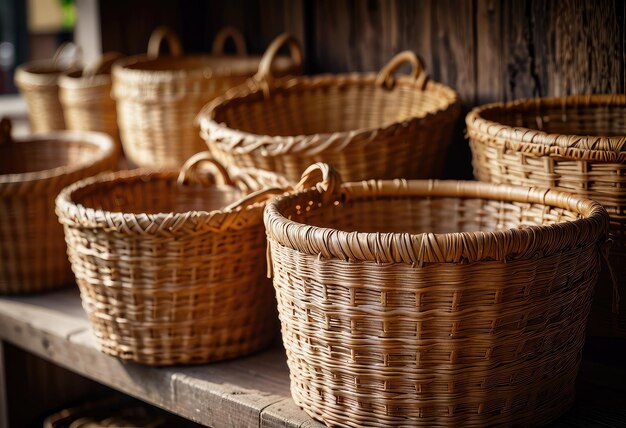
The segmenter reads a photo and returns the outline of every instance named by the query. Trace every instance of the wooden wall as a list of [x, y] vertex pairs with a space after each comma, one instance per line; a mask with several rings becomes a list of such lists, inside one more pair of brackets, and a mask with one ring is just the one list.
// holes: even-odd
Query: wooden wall
[[[481, 103], [529, 97], [582, 93], [623, 92], [625, 88], [625, 36], [626, 2], [622, 0], [230, 0], [185, 0], [178, 2], [162, 0], [101, 0], [104, 50], [117, 50], [128, 53], [144, 52], [151, 29], [163, 22], [179, 31], [187, 50], [207, 51], [216, 32], [224, 25], [232, 25], [243, 30], [251, 51], [260, 53], [275, 35], [287, 30], [303, 41], [308, 73], [378, 70], [395, 52], [410, 48], [421, 56], [432, 78], [450, 85], [460, 93], [466, 109]], [[459, 131], [457, 143], [451, 152], [450, 177], [468, 177], [470, 173], [467, 147]]]

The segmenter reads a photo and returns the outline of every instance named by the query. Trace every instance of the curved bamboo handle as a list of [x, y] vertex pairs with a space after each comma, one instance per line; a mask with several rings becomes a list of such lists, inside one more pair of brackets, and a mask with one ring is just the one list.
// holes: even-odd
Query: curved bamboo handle
[[237, 56], [245, 56], [247, 52], [245, 40], [243, 36], [240, 31], [233, 27], [223, 27], [218, 33], [215, 37], [212, 47], [212, 51], [213, 55], [224, 55], [224, 47], [227, 40], [230, 39], [234, 42]]
[[65, 51], [72, 49], [74, 50], [71, 61], [63, 68], [68, 68], [73, 66], [77, 64], [80, 57], [82, 57], [82, 52], [81, 47], [71, 42], [63, 42], [57, 49], [54, 54], [52, 59], [53, 67], [58, 68], [59, 62], [63, 56]]
[[222, 209], [225, 211], [232, 211], [238, 209], [242, 209], [246, 207], [255, 203], [267, 201], [270, 197], [283, 194], [286, 190], [276, 187], [272, 188], [262, 189], [254, 192], [231, 204]]
[[210, 163], [216, 169], [218, 173], [217, 177], [221, 178], [223, 184], [233, 186], [235, 186], [227, 171], [222, 164], [215, 160], [207, 150], [196, 154], [189, 158], [183, 165], [179, 174], [177, 182], [179, 186], [184, 186], [187, 182], [196, 183], [201, 182], [197, 174], [197, 169], [200, 164], [204, 162]]
[[380, 71], [376, 79], [376, 84], [391, 90], [395, 84], [394, 72], [403, 64], [406, 63], [410, 64], [412, 68], [409, 76], [414, 79], [418, 86], [422, 88], [427, 84], [428, 76], [425, 70], [422, 61], [412, 51], [406, 50], [395, 55]]
[[[326, 163], [318, 162], [311, 165], [302, 173], [301, 180], [295, 185], [294, 189], [297, 191], [301, 191], [315, 187], [319, 193], [337, 194], [340, 192], [342, 181], [340, 174], [336, 170]], [[321, 176], [321, 181], [314, 176]]]
[[274, 62], [279, 51], [283, 45], [288, 44], [290, 48], [292, 58], [297, 68], [301, 67], [303, 58], [301, 46], [297, 39], [287, 33], [283, 33], [274, 39], [265, 52], [259, 64], [259, 68], [254, 78], [257, 82], [264, 83], [268, 87], [274, 79], [271, 70]]
[[115, 61], [123, 57], [122, 53], [114, 52], [109, 52], [104, 54], [96, 61], [92, 63], [85, 68], [83, 72], [83, 77], [92, 77], [101, 74], [109, 74], [112, 66]]
[[182, 55], [182, 49], [180, 41], [177, 35], [172, 30], [165, 26], [162, 26], [155, 29], [151, 35], [148, 44], [147, 55], [149, 59], [155, 59], [159, 57], [161, 46], [164, 40], [167, 40], [171, 56], [176, 57]]
[[11, 119], [7, 118], [8, 117], [3, 117], [0, 121], [0, 145], [12, 143], [12, 124]]

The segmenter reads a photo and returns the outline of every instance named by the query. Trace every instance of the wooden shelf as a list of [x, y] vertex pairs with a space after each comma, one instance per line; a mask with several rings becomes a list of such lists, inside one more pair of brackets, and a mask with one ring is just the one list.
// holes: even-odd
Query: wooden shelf
[[[289, 394], [289, 376], [283, 349], [279, 347], [245, 358], [225, 362], [199, 366], [156, 368], [122, 362], [98, 351], [80, 302], [78, 290], [69, 289], [32, 297], [9, 297], [0, 299], [0, 338], [62, 367], [195, 422], [215, 427], [322, 427], [296, 406]], [[607, 370], [590, 363], [585, 363], [581, 374], [582, 404], [556, 423], [553, 427], [626, 426], [626, 391], [618, 389], [625, 379], [612, 370]]]

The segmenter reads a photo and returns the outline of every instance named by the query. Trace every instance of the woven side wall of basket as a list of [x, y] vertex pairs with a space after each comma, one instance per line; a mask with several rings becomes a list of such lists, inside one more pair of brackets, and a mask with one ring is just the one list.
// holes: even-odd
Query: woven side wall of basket
[[466, 119], [472, 150], [475, 176], [482, 181], [520, 185], [549, 187], [570, 192], [601, 202], [611, 217], [611, 237], [613, 241], [609, 256], [614, 274], [618, 277], [620, 299], [615, 291], [611, 292], [611, 277], [607, 272], [596, 292], [590, 325], [590, 334], [626, 338], [626, 241], [626, 95], [593, 95], [536, 99], [487, 105], [473, 110]]
[[67, 128], [71, 130], [104, 132], [111, 136], [119, 147], [119, 133], [117, 124], [116, 105], [111, 96], [111, 90], [112, 86], [110, 73], [113, 62], [122, 58], [121, 54], [111, 52], [102, 56], [97, 62], [87, 67], [82, 71], [77, 71], [63, 74], [59, 79], [59, 95]]
[[[435, 427], [532, 426], [544, 424], [562, 414], [574, 401], [574, 387], [593, 290], [599, 271], [599, 251], [606, 239], [609, 217], [599, 204], [561, 192], [470, 182], [399, 180], [341, 184], [324, 164], [325, 177], [316, 187], [269, 201], [265, 216], [284, 344], [287, 352], [293, 399], [309, 414], [331, 426], [412, 426]], [[308, 169], [298, 189], [310, 188], [314, 169]]]
[[70, 284], [72, 277], [62, 230], [54, 212], [54, 199], [63, 188], [81, 179], [115, 167], [117, 162], [113, 144], [110, 138], [102, 134], [69, 132], [60, 132], [36, 135], [24, 140], [13, 141], [10, 137], [10, 123], [5, 118], [2, 122], [2, 132], [0, 138], [0, 293], [27, 293], [47, 290]]
[[[136, 165], [150, 167], [166, 167], [179, 168], [188, 157], [207, 148], [199, 135], [199, 129], [195, 122], [196, 116], [205, 104], [232, 87], [243, 83], [256, 72], [260, 58], [245, 55], [245, 44], [242, 37], [230, 29], [216, 38], [213, 55], [183, 55], [178, 38], [170, 31], [164, 28], [158, 28], [150, 39], [147, 56], [132, 57], [115, 66], [113, 72], [113, 95], [117, 102], [120, 132], [125, 154]], [[296, 57], [294, 61], [281, 56], [277, 69], [281, 75], [299, 72], [301, 57]], [[240, 49], [237, 56], [223, 56], [223, 46], [226, 36], [234, 37], [236, 46]], [[159, 55], [160, 46], [166, 40], [169, 44], [171, 57]]]
[[60, 75], [65, 72], [74, 72], [79, 70], [73, 64], [63, 65], [61, 59], [64, 53], [73, 44], [64, 44], [57, 51], [52, 60], [36, 61], [24, 64], [17, 68], [15, 74], [15, 83], [26, 102], [31, 126], [33, 132], [45, 132], [55, 130], [62, 130], [66, 128], [62, 106], [59, 100], [59, 89], [58, 80]]
[[[123, 359], [154, 365], [202, 363], [245, 355], [269, 345], [276, 331], [272, 286], [266, 276], [266, 243], [262, 219], [264, 200], [287, 186], [286, 180], [267, 172], [248, 170], [226, 170], [207, 157], [207, 153], [200, 153], [189, 160], [180, 173], [142, 170], [103, 175], [77, 183], [64, 191], [57, 199], [57, 213], [64, 226], [70, 259], [81, 293], [82, 301], [101, 349], [105, 352]], [[217, 166], [221, 180], [205, 182], [196, 167], [209, 159]]]
[[[271, 61], [263, 61], [254, 82], [237, 88], [207, 106], [200, 115], [202, 134], [212, 153], [224, 163], [241, 166], [252, 166], [277, 172], [297, 183], [301, 172], [313, 162], [322, 161], [331, 164], [349, 181], [373, 178], [432, 178], [442, 174], [445, 157], [460, 110], [457, 94], [446, 86], [429, 81], [418, 58], [411, 51], [398, 54], [380, 73], [329, 75], [283, 79], [275, 79], [270, 71]], [[409, 76], [393, 77], [395, 70], [406, 62], [413, 67]], [[284, 38], [276, 42], [293, 43], [292, 39]]]

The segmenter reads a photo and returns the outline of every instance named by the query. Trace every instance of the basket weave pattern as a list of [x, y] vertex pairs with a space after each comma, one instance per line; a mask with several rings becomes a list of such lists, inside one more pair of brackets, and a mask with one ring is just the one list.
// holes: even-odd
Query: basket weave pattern
[[[525, 100], [507, 104], [493, 104], [476, 109], [468, 115], [466, 120], [472, 147], [474, 171], [478, 180], [519, 185], [549, 187], [570, 192], [602, 203], [611, 217], [610, 235], [613, 241], [609, 256], [613, 270], [619, 280], [619, 291], [622, 296], [618, 314], [612, 312], [619, 300], [609, 292], [610, 287], [603, 283], [598, 289], [591, 321], [594, 334], [626, 337], [626, 272], [626, 178], [626, 95], [595, 95]], [[610, 284], [609, 274], [604, 281]]]
[[495, 424], [527, 426], [544, 424], [562, 414], [573, 402], [575, 382], [593, 288], [599, 269], [599, 249], [606, 238], [608, 215], [598, 204], [561, 193], [475, 183], [423, 181], [374, 181], [346, 184], [340, 189], [331, 177], [324, 185], [270, 202], [265, 215], [284, 343], [287, 351], [293, 399], [312, 416], [332, 426], [485, 426]]
[[[419, 61], [410, 51], [397, 55], [380, 73], [329, 75], [275, 80], [270, 73], [261, 69], [253, 82], [235, 89], [211, 103], [200, 115], [203, 136], [213, 154], [224, 163], [241, 166], [252, 166], [278, 172], [294, 182], [298, 181], [301, 172], [313, 162], [322, 161], [333, 165], [348, 181], [372, 178], [410, 178], [438, 176], [442, 173], [444, 158], [461, 108], [455, 92], [446, 86], [428, 81]], [[396, 68], [407, 61], [414, 67], [410, 76], [391, 77]]]
[[54, 210], [54, 198], [65, 187], [81, 179], [115, 167], [116, 161], [113, 144], [109, 138], [103, 135], [84, 133], [48, 133], [24, 140], [0, 142], [0, 293], [23, 293], [47, 290], [71, 284], [72, 276], [66, 253], [66, 248], [62, 228], [58, 223]]
[[[217, 44], [214, 55], [183, 55], [178, 38], [168, 30], [159, 27], [152, 35], [147, 55], [132, 57], [116, 65], [113, 71], [113, 95], [117, 102], [120, 132], [125, 154], [136, 165], [150, 167], [164, 167], [179, 168], [183, 162], [195, 153], [206, 150], [195, 121], [196, 116], [205, 104], [232, 87], [243, 83], [256, 72], [260, 57], [242, 56], [245, 52], [239, 52], [239, 56], [222, 56], [223, 47]], [[279, 73], [286, 74], [297, 72], [300, 65], [282, 57], [279, 64]], [[172, 56], [164, 56], [159, 53], [160, 44], [167, 40]]]
[[[273, 174], [244, 170], [228, 174], [221, 168], [225, 184], [211, 182], [203, 186], [194, 172], [189, 185], [177, 181], [178, 173], [141, 171], [116, 173], [82, 181], [63, 192], [57, 200], [57, 213], [65, 228], [70, 260], [80, 288], [82, 301], [101, 349], [110, 355], [153, 365], [200, 363], [239, 356], [261, 349], [271, 341], [275, 332], [272, 288], [265, 275], [265, 258], [266, 244], [262, 221], [263, 204], [258, 201], [279, 190], [262, 191], [256, 198], [235, 205], [245, 194], [266, 186], [286, 186], [286, 181]], [[181, 174], [192, 174], [190, 169]]]

